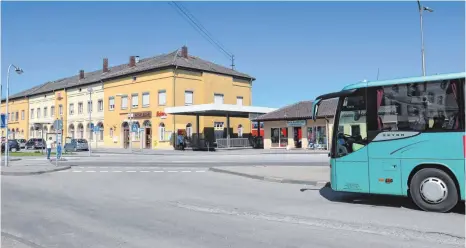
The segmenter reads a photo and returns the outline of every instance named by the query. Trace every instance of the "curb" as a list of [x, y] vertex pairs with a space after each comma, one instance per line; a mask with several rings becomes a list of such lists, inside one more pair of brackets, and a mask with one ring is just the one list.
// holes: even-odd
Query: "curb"
[[226, 170], [213, 167], [212, 167], [208, 170], [215, 172], [223, 173], [233, 175], [244, 177], [254, 179], [265, 181], [281, 183], [296, 184], [313, 185], [311, 186], [325, 187], [325, 185], [329, 182], [325, 181], [303, 180], [296, 180], [292, 179], [280, 178], [261, 176], [254, 175], [243, 173]]
[[29, 172], [9, 172], [1, 171], [1, 175], [16, 176], [33, 175], [35, 175], [47, 173], [59, 171], [70, 169], [71, 169], [71, 166], [63, 166], [65, 167], [61, 167], [49, 170], [45, 170]]
[[[9, 162], [14, 161], [19, 161], [23, 159], [21, 158], [11, 158], [8, 160]], [[1, 161], [3, 162], [6, 161], [2, 159]], [[3, 154], [2, 155], [3, 157]]]

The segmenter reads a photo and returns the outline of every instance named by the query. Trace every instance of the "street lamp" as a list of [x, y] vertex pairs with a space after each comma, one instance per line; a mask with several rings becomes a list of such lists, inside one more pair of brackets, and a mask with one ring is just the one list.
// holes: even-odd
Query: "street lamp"
[[[130, 106], [130, 105], [132, 102], [131, 96], [128, 96], [128, 98], [129, 104], [127, 102], [127, 106], [129, 109], [129, 113], [128, 117], [129, 123], [129, 141], [130, 151], [132, 154], [132, 134], [131, 130], [132, 126], [132, 106]], [[116, 94], [117, 97], [121, 97], [126, 96], [123, 94]]]
[[92, 104], [92, 100], [91, 96], [93, 91], [92, 87], [90, 87], [86, 90], [89, 92], [89, 101], [88, 105], [89, 117], [89, 147], [88, 145], [89, 156], [91, 156], [91, 148], [92, 144], [91, 139], [93, 130], [92, 129], [91, 122]]
[[417, 0], [420, 17], [420, 22], [421, 40], [421, 48], [422, 62], [422, 66], [423, 76], [425, 76], [425, 60], [424, 47], [424, 43], [423, 26], [423, 11], [433, 12], [433, 9], [430, 8], [425, 6], [422, 6], [419, 0]]
[[[20, 68], [12, 64], [10, 64], [8, 68], [7, 75], [6, 95], [6, 101], [5, 120], [5, 130], [6, 134], [5, 145], [5, 166], [8, 166], [9, 147], [8, 144], [8, 122], [10, 117], [7, 115], [9, 115], [8, 112], [9, 92], [9, 81], [10, 71], [11, 67], [14, 67], [16, 73], [18, 74], [22, 74], [23, 72], [24, 71]], [[0, 93], [1, 91], [1, 83], [0, 85]]]

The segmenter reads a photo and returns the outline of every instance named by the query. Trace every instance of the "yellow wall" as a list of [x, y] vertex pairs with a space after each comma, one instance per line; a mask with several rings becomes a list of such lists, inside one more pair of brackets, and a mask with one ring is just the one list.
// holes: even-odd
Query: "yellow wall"
[[[62, 141], [61, 139], [62, 145], [65, 140], [67, 132], [67, 111], [68, 107], [67, 100], [67, 92], [64, 90], [58, 90], [60, 91], [55, 91], [55, 120], [62, 118], [63, 124], [63, 130], [62, 134], [66, 134], [62, 136]], [[59, 113], [60, 109], [60, 104], [62, 107], [62, 114]]]
[[[164, 118], [155, 116], [158, 111], [164, 112], [165, 107], [180, 106], [185, 106], [185, 91], [193, 91], [193, 105], [213, 103], [214, 99], [214, 93], [224, 93], [224, 104], [236, 104], [236, 96], [243, 96], [243, 105], [250, 105], [251, 101], [251, 85], [249, 81], [245, 81], [234, 79], [230, 76], [225, 76], [209, 73], [196, 72], [178, 69], [175, 74], [173, 68], [161, 71], [139, 74], [134, 82], [132, 76], [110, 81], [104, 83], [104, 113], [105, 117], [104, 130], [104, 145], [107, 147], [123, 147], [123, 134], [122, 123], [128, 120], [127, 116], [129, 112], [129, 107], [126, 111], [121, 109], [121, 97], [115, 95], [120, 94], [128, 95], [128, 107], [132, 106], [130, 96], [134, 93], [138, 93], [139, 103], [137, 108], [131, 109], [132, 113], [136, 112], [151, 111], [153, 116], [149, 118], [136, 119], [142, 127], [144, 121], [149, 120], [152, 125], [152, 137], [151, 148], [156, 149], [171, 149], [172, 145], [169, 139], [170, 133], [179, 129], [185, 129], [189, 122], [192, 126], [192, 132], [196, 133], [196, 120], [195, 116], [175, 116], [169, 115]], [[243, 133], [248, 133], [252, 130], [249, 119], [234, 118], [230, 118], [230, 126], [235, 134], [240, 123], [243, 127]], [[226, 117], [200, 117], [200, 132], [202, 133], [204, 127], [213, 127], [214, 121], [222, 121], [226, 125]], [[149, 92], [150, 96], [150, 106], [146, 108], [142, 107], [142, 92]], [[160, 90], [166, 90], [166, 104], [161, 107], [158, 103], [158, 94]], [[144, 147], [146, 142], [144, 133], [140, 139], [134, 139], [131, 146], [136, 149], [141, 148], [141, 139]], [[160, 141], [159, 124], [162, 123], [165, 125], [166, 141]], [[109, 110], [109, 97], [115, 97], [115, 110]], [[112, 128], [114, 137], [110, 137], [110, 128]]]
[[[15, 131], [18, 130], [20, 131], [13, 136], [12, 132], [8, 138], [17, 138], [15, 139], [21, 138], [28, 139], [29, 135], [29, 130], [28, 126], [29, 122], [29, 107], [27, 98], [23, 98], [21, 99], [9, 100], [9, 108], [8, 112], [14, 113], [18, 112], [18, 120], [16, 120], [16, 115], [14, 121], [8, 121], [8, 127], [10, 130], [14, 129]], [[5, 109], [6, 103], [2, 102], [1, 107], [1, 111], [3, 114], [6, 110]], [[6, 135], [5, 131], [2, 127], [2, 138]], [[22, 111], [24, 111], [24, 118], [22, 118]]]

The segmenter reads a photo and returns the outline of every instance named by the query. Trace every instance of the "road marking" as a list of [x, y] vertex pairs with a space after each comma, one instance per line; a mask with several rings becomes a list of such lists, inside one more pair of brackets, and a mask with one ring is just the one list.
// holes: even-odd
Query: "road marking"
[[158, 173], [164, 172], [165, 171], [152, 171]]
[[175, 173], [179, 171], [166, 171], [170, 173]]
[[197, 172], [207, 172], [205, 171], [194, 171]]
[[97, 172], [95, 171], [91, 171], [93, 170], [89, 171], [84, 171], [87, 172]]

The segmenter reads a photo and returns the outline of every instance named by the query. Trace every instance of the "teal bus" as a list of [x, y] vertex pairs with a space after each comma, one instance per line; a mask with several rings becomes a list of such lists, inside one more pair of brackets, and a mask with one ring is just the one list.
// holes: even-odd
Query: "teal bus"
[[320, 96], [314, 101], [312, 116], [316, 116], [321, 102], [327, 99], [339, 99], [334, 121], [331, 146], [329, 154], [331, 171], [330, 180], [331, 188], [337, 191], [406, 196], [411, 198], [418, 207], [426, 211], [447, 212], [465, 199], [465, 164], [466, 150], [465, 121], [465, 72], [370, 82], [365, 81], [347, 86], [340, 91]]

